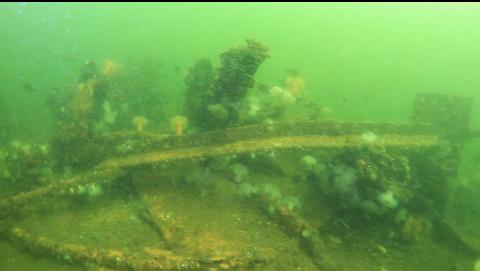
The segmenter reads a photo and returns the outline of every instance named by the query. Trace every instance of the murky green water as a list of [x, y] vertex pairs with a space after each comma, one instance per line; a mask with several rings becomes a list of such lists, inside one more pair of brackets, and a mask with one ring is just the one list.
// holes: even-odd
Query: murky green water
[[480, 271], [480, 160], [478, 86], [480, 7], [476, 4], [439, 4], [417, 3], [395, 4], [287, 3], [177, 3], [67, 4], [8, 3], [0, 5], [0, 270], [371, 270], [390, 271], [411, 270]]

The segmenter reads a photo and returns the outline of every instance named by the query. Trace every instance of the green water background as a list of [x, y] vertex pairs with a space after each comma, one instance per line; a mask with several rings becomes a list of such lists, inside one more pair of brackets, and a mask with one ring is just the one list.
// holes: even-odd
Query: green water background
[[[0, 95], [6, 100], [15, 128], [12, 135], [14, 139], [33, 138], [46, 139], [52, 132], [52, 115], [46, 102], [53, 88], [67, 85], [76, 79], [82, 64], [87, 60], [94, 60], [100, 65], [108, 58], [124, 66], [131, 59], [157, 58], [162, 68], [161, 76], [168, 88], [169, 100], [180, 111], [184, 89], [184, 71], [201, 56], [217, 61], [220, 53], [248, 38], [259, 40], [271, 48], [271, 57], [260, 68], [256, 79], [273, 85], [279, 82], [288, 68], [297, 68], [307, 81], [304, 96], [330, 108], [334, 119], [361, 121], [408, 121], [416, 92], [427, 92], [480, 97], [480, 5], [473, 3], [454, 4], [414, 3], [393, 4], [389, 3], [356, 4], [352, 3], [106, 3], [11, 3], [0, 5]], [[473, 158], [480, 149], [479, 143], [470, 143], [463, 163], [467, 175], [476, 176], [477, 161]], [[480, 127], [480, 110], [477, 103], [472, 112], [472, 128]], [[27, 81], [38, 90], [30, 93], [23, 86]]]

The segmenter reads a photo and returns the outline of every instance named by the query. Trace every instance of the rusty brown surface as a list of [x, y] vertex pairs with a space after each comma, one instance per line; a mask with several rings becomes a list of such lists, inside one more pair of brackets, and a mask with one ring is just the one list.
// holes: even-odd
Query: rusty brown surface
[[[190, 159], [200, 159], [241, 154], [268, 152], [276, 150], [291, 150], [322, 149], [326, 150], [359, 149], [371, 147], [406, 150], [422, 150], [441, 146], [446, 143], [430, 132], [428, 125], [392, 124], [382, 123], [296, 122], [285, 122], [271, 126], [261, 125], [233, 128], [221, 131], [175, 137], [151, 134], [134, 135], [134, 137], [144, 138], [149, 146], [156, 151], [146, 152], [108, 159], [84, 173], [64, 181], [58, 181], [44, 187], [20, 194], [0, 202], [0, 211], [24, 206], [43, 197], [64, 191], [77, 185], [117, 179], [121, 174], [141, 166], [148, 166]], [[60, 244], [46, 238], [32, 236], [17, 228], [15, 228], [6, 234], [8, 238], [36, 253], [58, 256], [66, 255], [76, 262], [90, 262], [110, 268], [132, 270], [212, 270], [233, 269], [262, 263], [263, 259], [242, 257], [237, 255], [220, 256], [199, 260], [179, 256], [168, 250], [156, 248], [146, 248], [143, 252], [147, 257], [129, 254], [129, 252], [89, 248], [80, 245]], [[283, 225], [290, 234], [301, 240], [308, 240], [305, 236], [315, 232], [315, 226], [310, 225], [300, 216], [285, 207], [262, 197], [269, 205], [275, 206], [277, 223]], [[323, 245], [319, 242], [310, 241], [312, 247], [315, 243], [316, 257], [323, 252]], [[366, 139], [364, 135], [367, 131], [375, 134], [374, 140]], [[115, 141], [124, 136], [119, 134], [110, 139]], [[164, 237], [165, 231], [159, 228], [158, 232]], [[311, 240], [318, 240], [315, 234]], [[156, 223], [151, 224], [156, 227]]]
[[112, 250], [97, 248], [89, 248], [82, 245], [68, 244], [59, 243], [45, 237], [39, 237], [33, 236], [19, 228], [13, 228], [3, 234], [10, 240], [20, 246], [36, 254], [46, 255], [69, 262], [78, 262], [82, 263], [87, 262], [119, 270], [159, 271], [178, 270], [226, 270], [252, 267], [255, 265], [264, 263], [265, 259], [250, 257], [242, 257], [238, 255], [232, 255], [218, 256], [202, 259], [194, 259], [177, 255], [170, 251], [158, 248], [145, 247], [143, 252], [132, 252], [128, 250]]

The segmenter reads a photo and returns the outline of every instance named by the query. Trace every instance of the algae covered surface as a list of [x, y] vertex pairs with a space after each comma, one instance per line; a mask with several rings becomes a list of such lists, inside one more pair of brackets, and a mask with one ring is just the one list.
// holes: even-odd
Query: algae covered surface
[[406, 271], [480, 271], [480, 118], [478, 86], [480, 6], [476, 4], [373, 3], [5, 3], [0, 5], [0, 270], [98, 271], [103, 270], [233, 270]]

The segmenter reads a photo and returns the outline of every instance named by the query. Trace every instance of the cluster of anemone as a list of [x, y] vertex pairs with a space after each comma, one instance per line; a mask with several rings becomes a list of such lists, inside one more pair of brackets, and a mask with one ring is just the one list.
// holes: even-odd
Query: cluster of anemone
[[188, 123], [188, 119], [187, 118], [183, 116], [178, 115], [173, 117], [172, 117], [170, 121], [170, 125], [171, 129], [176, 136], [182, 136], [185, 132], [187, 128]]
[[289, 91], [288, 90], [278, 86], [274, 86], [276, 87], [272, 87], [269, 91], [270, 96], [274, 98], [279, 100], [281, 104], [287, 105], [294, 104], [296, 101], [296, 96], [295, 96]]
[[305, 82], [303, 78], [301, 76], [297, 75], [290, 75], [285, 79], [284, 83], [286, 87], [293, 96], [297, 97], [305, 87]]
[[[279, 188], [275, 185], [271, 183], [264, 183], [260, 185], [255, 185], [245, 182], [241, 182], [243, 183], [238, 184], [238, 191], [240, 195], [245, 196], [250, 196], [255, 195], [262, 194], [266, 196], [270, 199], [284, 206], [290, 210], [295, 210], [300, 208], [301, 206], [300, 200], [296, 197], [291, 195], [283, 196]], [[269, 209], [273, 212], [275, 207], [269, 205]]]
[[105, 60], [104, 63], [102, 72], [103, 74], [106, 78], [110, 78], [114, 76], [118, 73], [119, 69], [119, 65], [115, 62], [112, 60]]
[[145, 131], [147, 124], [148, 126], [149, 121], [146, 117], [142, 116], [136, 116], [132, 118], [132, 123], [135, 128], [135, 129], [138, 133], [142, 133]]
[[91, 184], [82, 185], [78, 185], [74, 187], [70, 188], [68, 192], [71, 194], [84, 196], [82, 195], [85, 195], [91, 197], [96, 197], [100, 196], [103, 192], [103, 190], [101, 186], [95, 183], [89, 183]]

